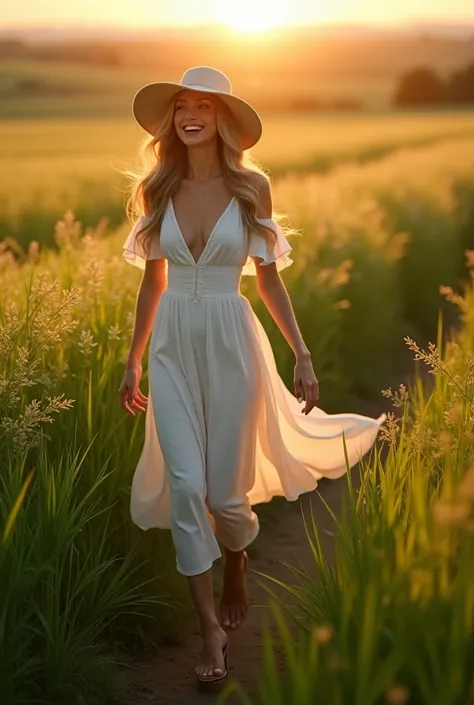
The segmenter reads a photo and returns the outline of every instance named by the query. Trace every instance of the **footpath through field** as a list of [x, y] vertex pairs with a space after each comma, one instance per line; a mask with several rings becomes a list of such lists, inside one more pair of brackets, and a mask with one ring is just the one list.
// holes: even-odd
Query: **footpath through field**
[[[238, 630], [230, 633], [229, 662], [229, 679], [237, 679], [249, 695], [255, 692], [262, 665], [262, 633], [265, 616], [273, 624], [268, 602], [268, 594], [262, 586], [263, 582], [284, 597], [284, 591], [255, 573], [264, 573], [287, 583], [294, 583], [292, 573], [284, 563], [314, 569], [314, 564], [303, 526], [302, 510], [309, 519], [310, 503], [312, 504], [323, 546], [327, 556], [331, 556], [333, 545], [332, 520], [321, 497], [338, 516], [341, 510], [344, 494], [347, 490], [347, 478], [332, 481], [321, 481], [317, 491], [302, 496], [298, 502], [281, 502], [281, 512], [277, 519], [265, 522], [250, 554], [249, 588], [252, 606], [244, 623]], [[199, 687], [193, 674], [201, 649], [197, 620], [193, 619], [182, 633], [179, 645], [167, 647], [152, 659], [145, 660], [138, 657], [129, 658], [122, 674], [125, 691], [121, 705], [213, 705], [223, 688], [219, 683], [212, 686]], [[365, 405], [360, 413], [375, 416], [387, 409], [388, 405], [382, 398], [378, 403]], [[354, 485], [358, 487], [359, 469], [357, 465], [352, 471]], [[238, 705], [242, 702], [236, 695], [229, 698], [230, 705]], [[222, 569], [221, 560], [214, 565], [217, 572]]]

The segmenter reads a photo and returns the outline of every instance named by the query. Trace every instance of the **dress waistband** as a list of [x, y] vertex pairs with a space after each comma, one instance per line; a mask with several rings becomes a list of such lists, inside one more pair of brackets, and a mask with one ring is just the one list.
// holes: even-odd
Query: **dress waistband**
[[188, 295], [193, 297], [222, 295], [225, 294], [238, 294], [241, 274], [241, 267], [235, 266], [215, 266], [205, 265], [201, 266], [181, 265], [169, 263], [168, 270], [168, 291]]

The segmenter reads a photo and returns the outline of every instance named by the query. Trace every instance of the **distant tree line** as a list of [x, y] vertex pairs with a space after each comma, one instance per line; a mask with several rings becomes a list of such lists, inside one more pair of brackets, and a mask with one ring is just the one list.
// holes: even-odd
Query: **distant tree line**
[[445, 79], [429, 67], [420, 67], [412, 69], [401, 76], [392, 100], [393, 104], [398, 107], [411, 106], [429, 106], [447, 104], [469, 104], [474, 103], [474, 62], [454, 72]]
[[70, 62], [112, 67], [117, 67], [121, 65], [120, 47], [111, 42], [89, 41], [63, 44], [55, 43], [32, 46], [22, 40], [0, 40], [0, 59], [5, 58], [37, 59], [47, 61]]

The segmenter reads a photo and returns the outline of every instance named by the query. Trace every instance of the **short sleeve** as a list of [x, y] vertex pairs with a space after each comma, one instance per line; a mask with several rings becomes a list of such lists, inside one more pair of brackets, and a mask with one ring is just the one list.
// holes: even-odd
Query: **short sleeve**
[[269, 264], [275, 262], [279, 272], [292, 264], [293, 260], [288, 256], [292, 249], [281, 228], [273, 219], [258, 219], [260, 223], [272, 229], [276, 235], [276, 239], [273, 246], [262, 236], [254, 232], [250, 234], [249, 243], [248, 258], [242, 270], [242, 275], [256, 275], [256, 267], [252, 257], [257, 257], [262, 259], [259, 266], [264, 266]]
[[145, 224], [152, 219], [148, 216], [141, 216], [134, 225], [123, 245], [123, 255], [127, 262], [143, 270], [145, 269], [145, 264], [147, 260], [151, 260], [163, 258], [158, 238], [159, 237], [153, 236], [150, 245], [149, 252], [137, 241], [137, 235]]

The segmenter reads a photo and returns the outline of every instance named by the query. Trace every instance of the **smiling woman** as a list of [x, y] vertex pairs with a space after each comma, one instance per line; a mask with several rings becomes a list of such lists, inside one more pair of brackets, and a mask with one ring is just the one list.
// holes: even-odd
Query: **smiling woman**
[[283, 25], [286, 19], [288, 7], [288, 0], [275, 0], [271, 3], [256, 3], [255, 0], [240, 0], [237, 2], [219, 0], [217, 12], [219, 18], [223, 24], [232, 29], [244, 32], [258, 32], [268, 30]]

